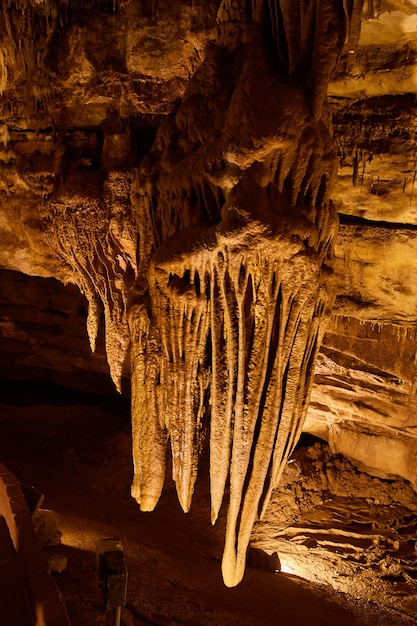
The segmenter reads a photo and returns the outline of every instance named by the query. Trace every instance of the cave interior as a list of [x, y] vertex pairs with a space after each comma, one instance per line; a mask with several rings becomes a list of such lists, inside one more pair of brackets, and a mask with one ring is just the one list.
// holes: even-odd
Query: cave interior
[[[417, 620], [417, 285], [413, 278], [417, 269], [417, 4], [416, 0], [2, 0], [0, 6], [0, 460], [20, 481], [45, 495], [33, 520], [72, 626], [104, 625], [105, 614], [94, 577], [96, 541], [116, 535], [125, 547], [129, 584], [121, 624], [248, 624], [313, 624], [403, 625]], [[40, 510], [59, 526], [48, 536]]]

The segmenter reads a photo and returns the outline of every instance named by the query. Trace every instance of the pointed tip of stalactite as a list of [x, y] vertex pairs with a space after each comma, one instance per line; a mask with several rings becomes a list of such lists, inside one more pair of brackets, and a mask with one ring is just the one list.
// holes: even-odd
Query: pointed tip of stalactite
[[159, 496], [151, 495], [146, 495], [142, 496], [139, 503], [140, 509], [143, 512], [150, 512], [154, 510], [159, 500]]
[[211, 511], [211, 524], [214, 526], [218, 518], [218, 512], [212, 508]]
[[146, 512], [150, 512], [154, 510], [159, 500], [160, 496], [160, 491], [157, 493], [143, 493], [139, 485], [134, 482], [131, 489], [131, 495], [138, 503], [141, 511]]
[[192, 490], [190, 493], [190, 490], [186, 488], [182, 488], [177, 486], [177, 493], [179, 502], [181, 507], [184, 512], [185, 513], [186, 513], [190, 510], [192, 498]]
[[[109, 363], [110, 372], [110, 376], [115, 386], [117, 391], [120, 393], [122, 392], [122, 386], [121, 381], [122, 377], [121, 370], [120, 366], [118, 365], [115, 367], [113, 364]], [[109, 361], [109, 356], [108, 359]]]
[[87, 320], [87, 331], [89, 342], [90, 348], [92, 353], [95, 353], [96, 347], [96, 340], [98, 331], [97, 326], [95, 322], [88, 319]]
[[118, 393], [122, 394], [121, 376], [113, 377], [112, 375], [112, 379]]
[[213, 526], [217, 521], [221, 506], [222, 502], [222, 498], [218, 498], [211, 494], [211, 522]]
[[96, 349], [96, 338], [95, 336], [88, 334], [89, 338], [89, 343], [91, 352], [94, 354]]
[[122, 378], [123, 366], [121, 362], [117, 357], [113, 358], [112, 354], [107, 349], [107, 360], [109, 365], [110, 375], [113, 382], [118, 392], [121, 393], [122, 382]]
[[222, 563], [222, 576], [225, 586], [231, 588], [236, 586], [242, 581], [244, 574], [245, 570], [246, 558], [243, 562], [243, 564], [237, 559], [235, 554], [230, 556], [225, 552], [223, 556]]

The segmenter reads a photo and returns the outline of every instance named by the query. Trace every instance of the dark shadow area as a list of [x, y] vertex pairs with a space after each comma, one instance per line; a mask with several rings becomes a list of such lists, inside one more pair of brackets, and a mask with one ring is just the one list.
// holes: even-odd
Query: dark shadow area
[[62, 545], [46, 549], [47, 556], [58, 554], [67, 558], [67, 570], [53, 577], [63, 596], [73, 626], [100, 625], [105, 623], [101, 593], [96, 584], [95, 553], [97, 539], [113, 537], [120, 539], [124, 548], [129, 577], [127, 603], [122, 612], [122, 626], [130, 626], [143, 623], [163, 625], [184, 624], [191, 626], [265, 625], [304, 626], [307, 617], [312, 626], [355, 625], [353, 614], [341, 605], [332, 589], [319, 587], [293, 576], [248, 570], [241, 584], [233, 589], [227, 589], [222, 582], [219, 558], [213, 558], [222, 549], [224, 518], [213, 528], [210, 523], [208, 458], [203, 454], [203, 464], [190, 511], [186, 516], [179, 507], [172, 478], [167, 474], [165, 491], [153, 513], [142, 513], [130, 494], [132, 467], [131, 457], [130, 424], [125, 411], [119, 411], [117, 404], [103, 406], [102, 398], [77, 393], [66, 396], [73, 401], [66, 405], [59, 396], [60, 389], [25, 384], [20, 387], [16, 383], [10, 396], [25, 396], [25, 403], [1, 404], [0, 435], [0, 457], [23, 483], [34, 486], [46, 495], [42, 507], [58, 512]]
[[49, 406], [66, 406], [70, 405], [87, 407], [98, 406], [130, 416], [130, 399], [124, 396], [118, 394], [115, 390], [112, 395], [96, 393], [91, 393], [76, 389], [73, 389], [46, 381], [32, 381], [0, 380], [0, 397], [3, 404], [15, 406], [35, 406], [45, 404]]

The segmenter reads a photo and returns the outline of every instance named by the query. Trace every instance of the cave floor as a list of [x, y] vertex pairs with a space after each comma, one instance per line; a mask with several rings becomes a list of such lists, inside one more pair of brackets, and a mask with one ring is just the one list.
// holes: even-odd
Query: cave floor
[[60, 516], [61, 545], [45, 549], [48, 557], [57, 554], [68, 558], [67, 570], [53, 576], [65, 602], [73, 626], [105, 625], [101, 594], [96, 583], [95, 550], [97, 539], [116, 537], [123, 543], [129, 578], [126, 607], [122, 611], [122, 626], [143, 624], [172, 625], [241, 625], [324, 626], [329, 625], [398, 626], [415, 623], [413, 617], [366, 598], [334, 591], [330, 586], [315, 584], [297, 576], [281, 572], [277, 575], [247, 568], [244, 580], [236, 588], [228, 589], [222, 583], [219, 558], [224, 517], [213, 528], [210, 523], [207, 470], [201, 472], [190, 513], [184, 514], [180, 509], [171, 477], [167, 477], [165, 490], [154, 512], [142, 513], [130, 495], [131, 466], [129, 410], [126, 399], [91, 395], [46, 385], [3, 383], [0, 411], [0, 460], [11, 469], [22, 483], [34, 486], [45, 494], [44, 508], [55, 510]]

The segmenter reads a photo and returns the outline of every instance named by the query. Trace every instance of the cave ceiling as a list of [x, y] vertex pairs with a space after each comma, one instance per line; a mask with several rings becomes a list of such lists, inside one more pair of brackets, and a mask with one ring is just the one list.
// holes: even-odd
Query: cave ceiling
[[[416, 173], [417, 3], [413, 0], [218, 1], [106, 0], [2, 0], [0, 15], [0, 268], [77, 285], [88, 301], [87, 332], [93, 352], [103, 318], [106, 354], [111, 376], [119, 391], [123, 379], [131, 377], [134, 478], [132, 493], [144, 511], [155, 508], [164, 482], [167, 444], [172, 450], [172, 471], [182, 509], [189, 510], [201, 448], [209, 441], [213, 524], [226, 497], [227, 522], [223, 563], [224, 582], [231, 587], [241, 580], [252, 527], [266, 506], [301, 432], [315, 434], [375, 477], [407, 479], [417, 489], [416, 345], [417, 339], [417, 192]], [[2, 336], [14, 335], [9, 319], [1, 319]], [[103, 371], [98, 358], [89, 365]]]

